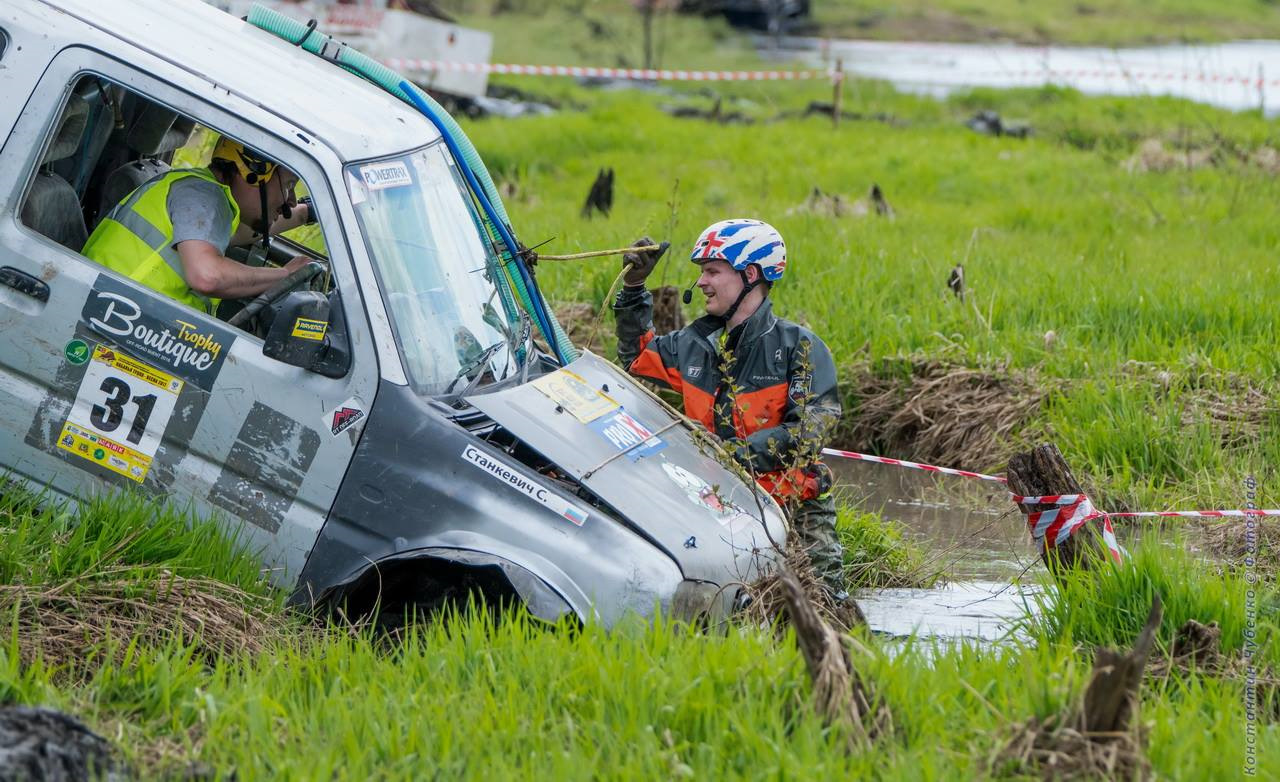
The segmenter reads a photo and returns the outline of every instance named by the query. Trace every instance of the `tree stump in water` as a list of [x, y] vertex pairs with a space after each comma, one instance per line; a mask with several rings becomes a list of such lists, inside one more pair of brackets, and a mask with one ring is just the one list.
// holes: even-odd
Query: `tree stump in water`
[[[1018, 495], [1033, 496], [1079, 494], [1083, 490], [1057, 447], [1051, 444], [1044, 444], [1024, 453], [1018, 453], [1010, 458], [1006, 473], [1010, 490]], [[1064, 568], [1088, 567], [1092, 558], [1107, 556], [1096, 531], [1082, 528], [1056, 546], [1046, 538], [1041, 545], [1041, 556], [1047, 567], [1055, 576]], [[1062, 507], [1055, 505], [1019, 505], [1024, 514]]]

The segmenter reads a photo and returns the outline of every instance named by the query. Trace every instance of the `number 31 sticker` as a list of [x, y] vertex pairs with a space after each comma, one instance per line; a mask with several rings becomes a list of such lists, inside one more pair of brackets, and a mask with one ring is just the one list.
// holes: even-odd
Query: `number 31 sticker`
[[109, 348], [97, 346], [94, 350], [70, 413], [58, 440], [58, 447], [138, 482], [145, 478], [184, 384], [179, 380]]

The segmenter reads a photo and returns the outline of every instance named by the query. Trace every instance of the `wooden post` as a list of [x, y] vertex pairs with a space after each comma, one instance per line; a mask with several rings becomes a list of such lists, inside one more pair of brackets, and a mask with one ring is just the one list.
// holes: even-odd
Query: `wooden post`
[[[1050, 443], [1036, 447], [1028, 452], [1016, 454], [1010, 458], [1006, 473], [1010, 490], [1019, 495], [1032, 496], [1075, 494], [1081, 493], [1082, 489], [1058, 448]], [[1050, 572], [1057, 576], [1061, 570], [1089, 566], [1091, 558], [1107, 556], [1099, 535], [1092, 529], [1082, 529], [1058, 546], [1041, 546], [1041, 555]], [[1036, 511], [1050, 510], [1059, 507], [1055, 505], [1020, 505], [1024, 514]]]
[[1265, 91], [1265, 79], [1264, 64], [1259, 61], [1258, 68], [1258, 79], [1259, 107], [1260, 115], [1265, 117], [1266, 98]]
[[842, 59], [837, 59], [834, 74], [833, 97], [832, 108], [833, 128], [838, 129], [840, 121], [843, 86], [843, 76]]

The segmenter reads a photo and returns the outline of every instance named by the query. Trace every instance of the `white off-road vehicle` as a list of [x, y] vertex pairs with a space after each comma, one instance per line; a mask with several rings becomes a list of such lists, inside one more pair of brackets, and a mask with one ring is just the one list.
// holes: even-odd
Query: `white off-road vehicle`
[[[520, 602], [548, 621], [567, 615], [611, 624], [627, 611], [671, 610], [687, 617], [730, 610], [739, 589], [771, 561], [785, 534], [782, 514], [764, 492], [724, 467], [712, 449], [613, 364], [573, 349], [544, 302], [487, 173], [457, 126], [425, 94], [311, 26], [257, 8], [244, 21], [196, 0], [0, 0], [0, 361], [0, 469], [13, 479], [70, 499], [126, 488], [217, 518], [237, 529], [278, 583], [299, 603], [426, 604], [467, 591]], [[199, 165], [200, 142], [220, 134], [240, 141], [298, 174], [320, 220], [305, 243], [276, 236], [263, 257], [244, 256], [245, 263], [272, 263], [307, 253], [317, 260], [237, 316], [232, 302], [212, 317], [109, 270], [80, 253], [95, 224], [134, 189], [175, 165]]]

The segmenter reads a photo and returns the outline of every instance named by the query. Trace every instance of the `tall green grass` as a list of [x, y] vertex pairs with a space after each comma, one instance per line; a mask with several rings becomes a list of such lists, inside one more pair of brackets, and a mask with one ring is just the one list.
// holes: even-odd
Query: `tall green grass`
[[822, 34], [838, 37], [925, 40], [1013, 40], [1029, 43], [1057, 42], [1062, 43], [1116, 45], [1251, 38], [1274, 38], [1280, 35], [1280, 9], [1267, 0], [1239, 0], [1227, 3], [1204, 0], [1163, 0], [1145, 3], [1134, 0], [1099, 0], [1091, 3], [1074, 0], [988, 0], [979, 4], [964, 0], [830, 0], [813, 4], [815, 19]]
[[[42, 702], [74, 711], [113, 736], [141, 766], [193, 758], [244, 779], [493, 777], [585, 779], [685, 778], [750, 779], [864, 777], [887, 779], [983, 778], [1014, 724], [1075, 708], [1088, 674], [1088, 660], [1070, 643], [1048, 641], [999, 647], [912, 645], [892, 656], [877, 652], [855, 655], [856, 665], [883, 695], [895, 715], [895, 733], [868, 751], [846, 756], [841, 738], [825, 728], [810, 708], [808, 677], [789, 637], [777, 642], [764, 631], [742, 631], [723, 636], [693, 635], [660, 622], [635, 624], [608, 634], [593, 626], [575, 634], [545, 632], [511, 616], [495, 623], [482, 612], [416, 628], [392, 650], [372, 636], [337, 633], [284, 644], [268, 656], [201, 664], [182, 646], [139, 650], [121, 665], [109, 665], [84, 689], [51, 688], [37, 667], [23, 670], [0, 650], [0, 691], [22, 702]], [[1240, 682], [1193, 678], [1146, 690], [1140, 718], [1154, 724], [1149, 755], [1158, 774], [1170, 778], [1200, 778], [1214, 770], [1240, 767], [1243, 723]], [[1272, 721], [1259, 725], [1262, 758], [1280, 751], [1280, 733]]]
[[72, 504], [49, 494], [33, 492], [10, 483], [0, 483], [0, 584], [55, 587], [109, 571], [124, 579], [136, 579], [141, 587], [167, 571], [180, 576], [212, 578], [256, 595], [269, 594], [257, 560], [226, 526], [128, 492], [107, 493]]

